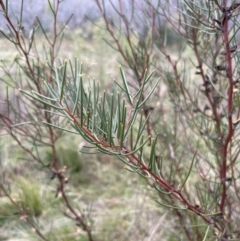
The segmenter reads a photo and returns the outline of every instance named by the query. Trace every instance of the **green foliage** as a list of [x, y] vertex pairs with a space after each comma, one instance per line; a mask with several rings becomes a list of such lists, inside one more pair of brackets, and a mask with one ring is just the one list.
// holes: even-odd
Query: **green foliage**
[[9, 222], [15, 218], [14, 212], [15, 213], [17, 212], [17, 210], [14, 205], [9, 203], [5, 200], [4, 202], [2, 199], [0, 210], [0, 225], [3, 226], [4, 226], [4, 224]]
[[19, 205], [24, 209], [25, 209], [28, 214], [31, 215], [38, 217], [42, 214], [43, 210], [43, 206], [41, 201], [43, 197], [41, 195], [40, 191], [36, 186], [33, 181], [30, 181], [22, 178], [16, 180], [16, 183], [18, 183], [19, 195]]
[[[65, 59], [59, 50], [63, 42], [64, 28], [58, 28], [57, 17], [60, 0], [48, 5], [54, 17], [53, 33], [46, 32], [38, 20], [39, 28], [34, 28], [29, 39], [25, 38], [21, 25], [21, 12], [18, 26], [14, 25], [8, 15], [5, 4], [0, 0], [0, 5], [8, 23], [9, 33], [2, 32], [5, 39], [16, 47], [18, 55], [10, 66], [3, 61], [0, 66], [4, 73], [2, 80], [8, 86], [4, 103], [6, 108], [0, 113], [3, 129], [26, 154], [17, 164], [26, 165], [26, 169], [19, 168], [25, 175], [15, 171], [10, 164], [3, 174], [0, 184], [1, 191], [7, 200], [6, 211], [0, 210], [3, 225], [7, 223], [5, 215], [9, 215], [8, 209], [17, 209], [19, 217], [23, 217], [36, 236], [44, 240], [98, 240], [100, 236], [107, 240], [158, 240], [163, 237], [167, 240], [236, 240], [240, 238], [239, 229], [239, 142], [238, 127], [240, 115], [239, 102], [239, 67], [237, 31], [239, 24], [237, 20], [239, 4], [234, 2], [228, 7], [226, 1], [180, 1], [171, 13], [169, 1], [159, 1], [157, 6], [151, 1], [146, 1], [142, 13], [149, 34], [140, 37], [133, 28], [135, 12], [133, 8], [131, 18], [124, 12], [120, 0], [119, 7], [113, 6], [121, 24], [118, 26], [109, 19], [104, 1], [95, 0], [103, 19], [98, 24], [109, 33], [103, 35], [105, 41], [116, 53], [121, 65], [109, 84], [106, 75], [97, 76], [94, 68], [88, 66], [76, 57], [72, 56]], [[51, 208], [43, 201], [42, 187], [38, 183], [41, 177], [52, 195], [51, 203], [58, 210], [52, 222], [52, 228], [43, 229]], [[133, 198], [140, 190], [139, 186], [129, 178], [132, 174], [143, 187], [146, 195], [141, 195], [134, 209]], [[157, 26], [156, 19], [163, 16], [167, 20], [166, 28]], [[73, 136], [80, 136], [81, 146], [78, 151], [74, 140], [68, 141]], [[43, 45], [37, 45], [37, 29], [42, 31]], [[109, 211], [111, 218], [100, 221], [98, 215], [105, 215], [105, 210]], [[125, 208], [126, 202], [122, 203], [122, 199], [128, 199], [132, 206]], [[116, 159], [115, 168], [106, 168], [112, 165], [111, 157]], [[98, 48], [100, 54], [105, 54], [106, 47], [102, 48]], [[13, 91], [14, 87], [21, 89], [17, 96]], [[119, 169], [126, 168], [122, 178]], [[33, 167], [39, 175], [34, 179]], [[131, 210], [137, 213], [135, 219], [131, 214]], [[174, 36], [170, 31], [169, 25], [174, 29]], [[119, 192], [122, 198], [115, 198]], [[62, 214], [63, 220], [57, 222]], [[100, 56], [99, 62], [105, 62]], [[104, 197], [104, 206], [100, 199]], [[150, 200], [156, 200], [154, 206]], [[13, 198], [18, 192], [18, 199]], [[110, 219], [116, 214], [115, 220]], [[172, 45], [173, 40], [178, 43]], [[88, 188], [94, 184], [95, 188]], [[75, 224], [80, 230], [76, 230]], [[52, 200], [55, 195], [56, 201]]]

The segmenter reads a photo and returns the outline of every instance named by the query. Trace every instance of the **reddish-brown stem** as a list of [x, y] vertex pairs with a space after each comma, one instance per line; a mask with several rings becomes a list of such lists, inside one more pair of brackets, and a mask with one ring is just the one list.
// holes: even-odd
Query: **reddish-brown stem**
[[[135, 154], [131, 154], [133, 155], [126, 156], [130, 163], [131, 163], [136, 166], [140, 166], [142, 173], [146, 175], [146, 174], [150, 174], [151, 177], [155, 180], [158, 185], [167, 190], [171, 192], [173, 196], [182, 202], [187, 206], [188, 210], [192, 211], [193, 212], [202, 217], [205, 222], [210, 223], [210, 222], [204, 215], [204, 213], [202, 213], [193, 205], [184, 197], [180, 190], [176, 189], [169, 184], [164, 180], [150, 170], [148, 166], [146, 166]], [[67, 113], [69, 117], [71, 117], [73, 122], [80, 127], [81, 127], [84, 132], [96, 142], [96, 144], [100, 145], [106, 148], [113, 148], [108, 143], [101, 141], [94, 137], [90, 130], [83, 126], [68, 110], [63, 108], [66, 113]], [[119, 146], [115, 147], [114, 146], [114, 151], [118, 150], [119, 151], [119, 155], [121, 155], [121, 153], [124, 153], [124, 155], [131, 152], [127, 147], [125, 147], [121, 150], [120, 151]]]
[[[181, 192], [181, 190], [176, 189], [169, 184], [164, 180], [162, 179], [150, 170], [149, 167], [139, 160], [137, 156], [133, 154], [134, 155], [128, 156], [127, 155], [127, 160], [128, 158], [129, 162], [137, 166], [141, 165], [140, 166], [140, 170], [141, 169], [143, 174], [150, 174], [151, 177], [155, 180], [157, 184], [168, 191], [170, 191], [175, 198], [179, 200], [186, 206], [188, 210], [193, 212], [201, 217], [205, 222], [209, 224], [211, 223], [209, 219], [206, 216], [206, 214], [201, 212], [196, 206], [197, 205], [192, 205], [183, 195]], [[127, 153], [131, 151], [127, 149], [129, 148], [124, 147], [125, 151], [123, 152]]]
[[225, 203], [227, 197], [226, 190], [226, 182], [225, 182], [227, 170], [227, 163], [228, 147], [231, 141], [234, 134], [234, 130], [232, 121], [233, 101], [233, 83], [232, 64], [231, 55], [229, 43], [228, 30], [228, 14], [226, 10], [226, 2], [225, 0], [223, 6], [225, 6], [223, 12], [223, 18], [225, 19], [223, 27], [223, 41], [225, 49], [226, 55], [226, 60], [227, 68], [226, 72], [229, 83], [228, 94], [228, 117], [227, 115], [228, 123], [228, 130], [222, 149], [222, 163], [220, 169], [220, 180], [222, 181], [223, 187], [220, 205], [220, 209], [223, 213], [224, 209]]
[[[54, 14], [54, 18], [53, 31], [53, 37], [51, 45], [51, 49], [50, 52], [51, 50], [50, 56], [51, 54], [51, 66], [53, 66], [55, 58], [55, 47], [57, 39], [57, 16], [60, 2], [62, 1], [58, 0], [57, 0]], [[50, 77], [52, 80], [52, 75]], [[51, 80], [50, 81], [51, 83]]]

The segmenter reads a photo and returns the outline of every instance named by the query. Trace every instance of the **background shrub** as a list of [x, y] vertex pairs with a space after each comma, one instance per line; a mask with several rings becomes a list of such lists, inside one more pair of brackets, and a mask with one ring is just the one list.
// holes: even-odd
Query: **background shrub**
[[[85, 8], [78, 7], [77, 1], [42, 1], [35, 9], [30, 1], [16, 4], [0, 0], [3, 19], [2, 36], [1, 89], [1, 106], [1, 203], [4, 208], [0, 210], [1, 238], [10, 240], [14, 238], [32, 240], [231, 240], [239, 240], [239, 148], [238, 131], [239, 117], [238, 22], [239, 2], [224, 1], [81, 1]], [[93, 21], [93, 25], [86, 25], [87, 19]], [[34, 19], [33, 14], [40, 16]]]

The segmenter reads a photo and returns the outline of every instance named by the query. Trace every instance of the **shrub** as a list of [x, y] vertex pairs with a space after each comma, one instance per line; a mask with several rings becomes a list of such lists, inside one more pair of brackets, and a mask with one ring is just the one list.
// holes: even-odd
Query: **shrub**
[[[53, 34], [47, 34], [38, 22], [50, 50], [43, 48], [44, 57], [35, 49], [36, 29], [33, 30], [30, 40], [25, 39], [21, 32], [21, 18], [17, 29], [11, 22], [4, 3], [0, 1], [3, 12], [9, 25], [9, 35], [3, 32], [4, 36], [17, 47], [20, 57], [16, 58], [16, 75], [12, 74], [3, 62], [2, 68], [5, 72], [4, 81], [11, 87], [20, 87], [21, 94], [16, 97], [16, 104], [11, 104], [8, 92], [6, 100], [7, 110], [0, 116], [7, 132], [28, 155], [31, 159], [52, 172], [52, 179], [58, 179], [56, 197], [60, 197], [67, 210], [64, 214], [75, 222], [86, 234], [87, 240], [100, 240], [99, 231], [93, 229], [91, 215], [76, 210], [71, 198], [66, 191], [66, 167], [61, 163], [55, 143], [63, 133], [80, 135], [87, 144], [80, 150], [89, 154], [103, 153], [124, 163], [126, 169], [133, 174], [139, 174], [150, 191], [147, 195], [156, 200], [159, 205], [159, 216], [166, 217], [172, 221], [170, 229], [166, 228], [160, 232], [163, 219], [147, 228], [139, 224], [136, 233], [123, 238], [157, 240], [162, 236], [167, 240], [238, 240], [240, 236], [239, 229], [239, 158], [238, 135], [239, 113], [238, 28], [238, 15], [240, 4], [236, 2], [218, 1], [147, 1], [137, 5], [142, 15], [136, 15], [133, 7], [131, 12], [124, 12], [124, 0], [114, 3], [96, 0], [96, 5], [103, 18], [98, 24], [107, 31], [105, 42], [117, 52], [120, 59], [119, 76], [106, 91], [102, 90], [101, 85], [97, 79], [87, 77], [82, 65], [77, 58], [69, 60], [56, 59], [64, 30], [57, 31], [57, 12], [60, 2], [50, 5], [54, 17]], [[21, 208], [12, 197], [3, 180], [1, 184], [2, 191], [17, 208], [42, 239], [48, 240], [34, 221], [34, 212], [29, 215], [26, 208]], [[51, 150], [52, 160], [47, 162], [40, 157], [39, 146], [48, 146]], [[111, 4], [118, 17], [117, 23], [106, 9], [106, 4]], [[138, 17], [145, 27], [141, 30], [133, 27]], [[178, 37], [178, 42], [174, 45], [174, 40], [169, 38], [174, 30]], [[31, 143], [30, 148], [22, 144], [21, 137]], [[104, 238], [122, 240], [119, 235]], [[166, 22], [164, 26], [159, 25], [163, 16]], [[38, 124], [42, 118], [44, 125]], [[47, 65], [42, 59], [47, 59]]]

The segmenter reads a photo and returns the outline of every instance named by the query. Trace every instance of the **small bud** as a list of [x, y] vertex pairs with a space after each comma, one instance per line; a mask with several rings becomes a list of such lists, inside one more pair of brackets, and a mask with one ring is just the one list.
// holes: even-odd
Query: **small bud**
[[197, 201], [195, 203], [195, 208], [198, 208], [196, 209], [200, 208], [200, 203], [201, 202]]
[[215, 69], [219, 71], [223, 71], [226, 70], [226, 66], [222, 65], [219, 65], [215, 66]]
[[204, 86], [209, 86], [211, 84], [209, 80], [207, 80], [201, 85]]
[[238, 125], [239, 121], [240, 123], [240, 118], [236, 120], [237, 121], [232, 122], [234, 126]]
[[222, 184], [225, 184], [227, 182], [231, 182], [232, 180], [232, 178], [231, 177], [227, 177], [223, 179], [222, 180]]
[[56, 175], [56, 173], [52, 173], [51, 177], [50, 178], [51, 180], [55, 179]]
[[205, 105], [204, 109], [204, 113], [207, 109], [208, 110], [211, 108], [207, 105]]

